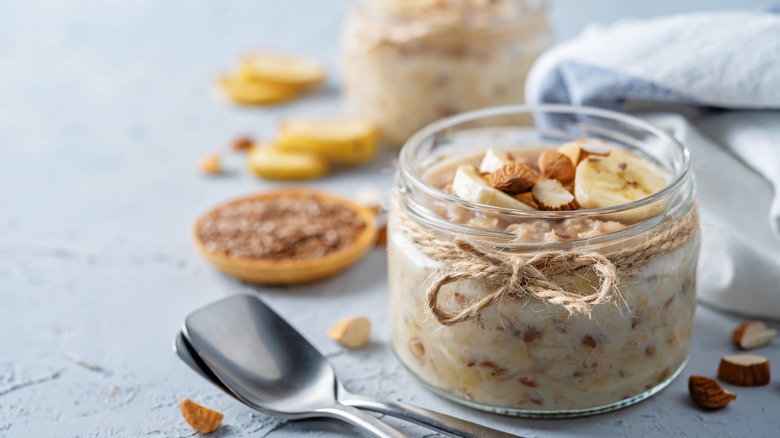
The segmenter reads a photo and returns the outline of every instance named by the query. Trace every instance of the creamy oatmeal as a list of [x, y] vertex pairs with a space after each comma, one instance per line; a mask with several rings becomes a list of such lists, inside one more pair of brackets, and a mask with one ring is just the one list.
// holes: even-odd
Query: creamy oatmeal
[[359, 2], [348, 19], [344, 48], [344, 81], [346, 102], [352, 112], [370, 120], [380, 126], [384, 138], [399, 146], [416, 130], [437, 119], [464, 111], [488, 106], [523, 102], [523, 87], [527, 73], [536, 57], [550, 45], [551, 39], [545, 11], [538, 0], [439, 0], [435, 1], [365, 0]]
[[[473, 156], [439, 161], [422, 176], [439, 190], [470, 202], [529, 214], [519, 216], [492, 214], [491, 210], [465, 209], [446, 201], [432, 202], [425, 207], [450, 224], [503, 233], [501, 252], [528, 258], [555, 245], [573, 243], [579, 251], [591, 250], [606, 255], [614, 264], [620, 291], [609, 300], [592, 306], [589, 313], [573, 313], [562, 306], [529, 294], [508, 296], [453, 324], [433, 316], [428, 295], [431, 284], [443, 275], [454, 275], [452, 260], [439, 257], [429, 242], [440, 237], [442, 244], [457, 238], [450, 234], [425, 229], [397, 203], [392, 209], [388, 231], [389, 273], [394, 348], [402, 362], [423, 381], [452, 398], [498, 412], [528, 415], [551, 413], [575, 414], [615, 408], [643, 398], [661, 389], [683, 368], [689, 350], [695, 301], [695, 273], [699, 248], [698, 225], [692, 204], [681, 219], [652, 227], [642, 226], [668, 207], [667, 203], [649, 204], [613, 214], [546, 216], [547, 212], [576, 212], [615, 206], [649, 197], [663, 189], [672, 177], [655, 163], [637, 153], [612, 146], [601, 148], [580, 140], [574, 152], [570, 143], [549, 154], [540, 149], [492, 150]], [[454, 313], [470, 308], [502, 286], [486, 274], [448, 283], [438, 292], [437, 305]], [[549, 277], [566, 291], [588, 295], [601, 283], [592, 271], [564, 271]], [[560, 161], [560, 156], [566, 156], [571, 163]]]

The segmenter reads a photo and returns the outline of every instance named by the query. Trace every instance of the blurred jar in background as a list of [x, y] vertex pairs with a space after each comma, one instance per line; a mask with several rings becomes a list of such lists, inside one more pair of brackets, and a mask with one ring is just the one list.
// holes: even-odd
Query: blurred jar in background
[[386, 141], [399, 147], [411, 134], [432, 121], [464, 111], [490, 106], [520, 103], [524, 102], [524, 85], [527, 73], [537, 56], [551, 45], [552, 37], [547, 18], [546, 0], [360, 0], [355, 2], [347, 22], [344, 45], [344, 82], [347, 106], [352, 114], [374, 122], [379, 126]]

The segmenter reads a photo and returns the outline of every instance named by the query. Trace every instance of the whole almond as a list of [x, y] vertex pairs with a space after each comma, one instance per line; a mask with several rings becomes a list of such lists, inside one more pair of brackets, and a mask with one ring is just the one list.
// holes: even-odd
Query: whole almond
[[515, 195], [529, 191], [539, 179], [539, 175], [527, 164], [519, 162], [512, 162], [503, 166], [498, 170], [489, 174], [487, 178], [488, 182], [491, 186], [508, 194]]
[[201, 171], [205, 174], [212, 175], [216, 175], [222, 173], [221, 159], [219, 155], [215, 154], [208, 154], [201, 161], [199, 166]]
[[331, 338], [340, 344], [348, 348], [353, 349], [361, 348], [367, 344], [370, 336], [371, 328], [371, 323], [366, 317], [352, 317], [339, 322], [329, 329], [328, 334]]
[[253, 138], [245, 137], [239, 137], [233, 141], [231, 147], [233, 151], [246, 151], [252, 148], [254, 144]]
[[725, 391], [715, 380], [702, 376], [692, 375], [689, 379], [689, 393], [694, 403], [703, 408], [714, 410], [721, 409], [737, 398], [735, 394]]
[[756, 348], [764, 345], [770, 342], [777, 334], [777, 330], [769, 327], [762, 321], [749, 321], [739, 325], [732, 333], [732, 339], [735, 344], [742, 349], [746, 350]]
[[736, 354], [722, 357], [720, 363], [718, 370], [718, 378], [729, 383], [740, 386], [762, 386], [768, 384], [770, 380], [770, 365], [767, 357], [751, 354]]
[[540, 153], [537, 161], [538, 167], [543, 178], [555, 179], [565, 184], [574, 180], [575, 176], [575, 168], [571, 159], [562, 153], [550, 150], [547, 150]]

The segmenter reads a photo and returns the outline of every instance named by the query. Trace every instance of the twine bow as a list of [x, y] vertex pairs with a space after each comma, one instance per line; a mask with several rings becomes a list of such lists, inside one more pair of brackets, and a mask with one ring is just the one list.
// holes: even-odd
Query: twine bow
[[[543, 252], [528, 256], [514, 253], [504, 253], [490, 249], [484, 249], [461, 238], [452, 241], [444, 239], [422, 227], [396, 206], [398, 230], [407, 236], [416, 247], [425, 255], [444, 264], [448, 270], [433, 282], [426, 292], [426, 305], [429, 312], [442, 324], [448, 326], [477, 317], [486, 308], [504, 299], [512, 299], [531, 296], [549, 304], [560, 305], [572, 314], [590, 314], [594, 306], [620, 299], [619, 280], [621, 273], [628, 272], [660, 256], [675, 250], [697, 236], [699, 228], [699, 217], [695, 207], [680, 218], [664, 225], [656, 232], [648, 235], [645, 241], [605, 255], [595, 251], [586, 251], [581, 248], [567, 250]], [[487, 284], [491, 292], [454, 313], [441, 308], [439, 297], [444, 286], [464, 280], [473, 280]], [[563, 277], [575, 275], [582, 276], [591, 273], [598, 281], [591, 294], [574, 293], [566, 289], [560, 282]]]
[[[589, 314], [594, 305], [610, 301], [618, 290], [619, 279], [614, 264], [602, 254], [593, 251], [587, 252], [575, 251], [555, 251], [539, 253], [529, 257], [514, 255], [504, 255], [498, 252], [488, 252], [462, 240], [455, 240], [454, 247], [459, 254], [454, 254], [445, 261], [449, 266], [448, 272], [436, 280], [428, 289], [426, 293], [427, 307], [440, 323], [449, 326], [475, 317], [488, 307], [506, 298], [531, 296], [548, 303], [561, 306], [573, 314], [581, 313]], [[439, 295], [443, 286], [463, 280], [476, 280], [500, 287], [458, 312], [448, 312], [439, 305]], [[580, 274], [588, 271], [595, 273], [599, 281], [592, 294], [586, 295], [569, 292], [556, 282], [553, 278], [560, 275]]]

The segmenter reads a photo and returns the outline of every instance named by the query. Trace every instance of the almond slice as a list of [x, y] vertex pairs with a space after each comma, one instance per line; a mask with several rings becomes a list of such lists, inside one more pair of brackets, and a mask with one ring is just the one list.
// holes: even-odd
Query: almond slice
[[760, 386], [768, 384], [770, 380], [770, 365], [768, 359], [763, 356], [751, 354], [737, 354], [722, 357], [720, 363], [718, 371], [718, 378], [729, 383], [740, 386]]
[[689, 393], [694, 403], [703, 408], [714, 410], [722, 409], [732, 401], [736, 399], [736, 395], [725, 390], [714, 380], [703, 376], [693, 375], [689, 377]]
[[541, 210], [555, 211], [572, 210], [578, 208], [577, 204], [574, 197], [558, 180], [552, 179], [548, 179], [537, 182], [533, 187], [532, 192], [535, 201]]
[[529, 191], [539, 179], [539, 175], [527, 164], [519, 162], [512, 162], [489, 174], [487, 180], [491, 186], [508, 194], [513, 195]]
[[739, 325], [732, 334], [732, 339], [735, 344], [742, 349], [746, 350], [756, 348], [764, 345], [770, 342], [777, 334], [777, 330], [769, 327], [762, 321], [749, 321]]
[[570, 158], [559, 152], [547, 150], [540, 153], [537, 161], [538, 167], [543, 178], [555, 179], [564, 184], [568, 183], [574, 180], [575, 176], [575, 168]]
[[366, 345], [369, 339], [371, 330], [371, 323], [366, 317], [353, 317], [341, 321], [333, 326], [328, 332], [328, 335], [334, 340], [347, 348], [354, 349], [360, 348]]
[[202, 434], [207, 434], [212, 432], [220, 427], [223, 414], [219, 412], [198, 404], [187, 398], [182, 398], [179, 404], [180, 410], [186, 422], [198, 432]]

